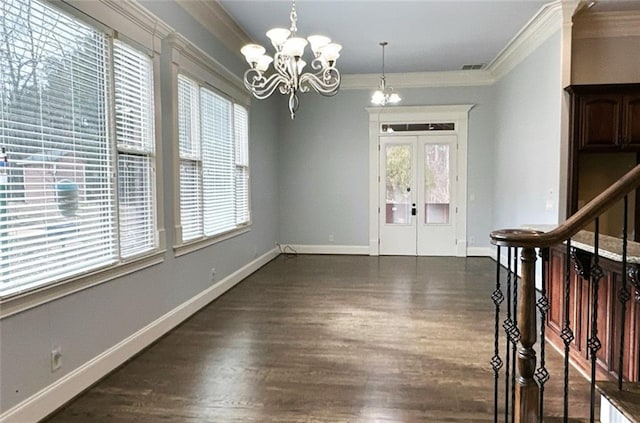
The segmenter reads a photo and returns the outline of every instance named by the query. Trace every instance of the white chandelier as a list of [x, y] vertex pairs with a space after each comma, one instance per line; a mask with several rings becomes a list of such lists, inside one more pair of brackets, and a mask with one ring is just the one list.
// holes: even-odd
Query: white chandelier
[[379, 89], [374, 92], [371, 99], [371, 103], [375, 105], [381, 106], [385, 106], [388, 104], [396, 104], [401, 101], [401, 97], [391, 88], [386, 88], [386, 80], [384, 68], [385, 60], [385, 54], [384, 56], [385, 47], [389, 42], [381, 42], [379, 43], [382, 47], [382, 74]]
[[[265, 54], [266, 50], [261, 45], [253, 44], [245, 45], [241, 50], [247, 61], [252, 67], [244, 73], [244, 85], [257, 99], [266, 99], [277, 89], [284, 95], [289, 95], [288, 107], [293, 120], [299, 105], [298, 92], [306, 93], [312, 88], [317, 92], [326, 96], [333, 96], [338, 92], [340, 81], [340, 74], [335, 65], [342, 47], [338, 44], [334, 43], [327, 37], [320, 35], [312, 35], [306, 39], [297, 37], [297, 17], [295, 0], [293, 0], [290, 16], [291, 26], [289, 30], [282, 28], [273, 28], [266, 33], [276, 51], [272, 57]], [[309, 42], [314, 56], [311, 66], [314, 72], [301, 73], [307, 63], [302, 59], [305, 47]], [[273, 61], [273, 73], [268, 76], [266, 72]]]

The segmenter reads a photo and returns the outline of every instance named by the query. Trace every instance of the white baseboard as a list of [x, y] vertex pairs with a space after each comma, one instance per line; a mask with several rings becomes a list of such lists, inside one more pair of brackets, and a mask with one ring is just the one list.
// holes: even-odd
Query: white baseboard
[[125, 339], [20, 403], [0, 415], [0, 423], [22, 423], [39, 421], [60, 407], [168, 332], [205, 306], [280, 254], [278, 249], [274, 248], [172, 310]]
[[[301, 254], [319, 254], [352, 255], [370, 255], [370, 247], [365, 245], [361, 246], [345, 245], [299, 245], [295, 244], [291, 245], [287, 244], [281, 244], [282, 248], [289, 247]], [[466, 247], [466, 256], [476, 256], [491, 257], [495, 259], [496, 253], [496, 249], [492, 247]]]
[[324, 254], [347, 255], [369, 255], [369, 246], [347, 245], [295, 245], [281, 244], [283, 249], [287, 246], [293, 248], [297, 253], [304, 254]]
[[495, 247], [467, 247], [466, 254], [468, 256], [475, 256], [490, 257], [495, 259], [496, 255], [496, 251]]
[[631, 423], [631, 421], [619, 410], [603, 395], [601, 395], [600, 414], [600, 423]]

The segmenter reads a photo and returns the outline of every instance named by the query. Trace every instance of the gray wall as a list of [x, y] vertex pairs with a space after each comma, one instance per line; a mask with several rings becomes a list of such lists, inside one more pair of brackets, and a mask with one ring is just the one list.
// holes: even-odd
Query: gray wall
[[560, 31], [547, 40], [520, 64], [496, 84], [495, 182], [494, 195], [494, 228], [511, 228], [529, 224], [558, 224], [558, 189], [560, 181], [561, 121], [561, 102], [563, 94], [561, 83], [561, 72]]
[[[343, 90], [337, 96], [328, 99], [315, 94], [302, 94], [300, 108], [294, 122], [285, 114], [280, 115], [281, 128], [279, 178], [280, 184], [280, 241], [285, 244], [329, 245], [329, 235], [334, 235], [334, 244], [368, 246], [369, 146], [369, 116], [365, 108], [369, 106], [371, 90]], [[469, 246], [487, 246], [493, 211], [493, 126], [495, 122], [494, 90], [492, 86], [443, 88], [399, 89], [403, 106], [428, 105], [475, 104], [469, 115], [468, 186], [468, 234]], [[287, 108], [284, 102], [277, 107]]]
[[[250, 136], [252, 227], [250, 232], [175, 259], [171, 246], [173, 242], [173, 197], [165, 195], [165, 222], [168, 250], [163, 263], [6, 318], [0, 321], [0, 414], [82, 365], [207, 288], [211, 286], [211, 267], [217, 267], [216, 280], [220, 280], [274, 247], [278, 236], [278, 114], [271, 101], [252, 101], [250, 109]], [[244, 65], [241, 58], [228, 51], [214, 38], [180, 8], [171, 2], [144, 2], [149, 9], [226, 66], [239, 74]], [[166, 193], [172, 192], [174, 174], [170, 173], [171, 147], [175, 141], [165, 134], [163, 139], [165, 158], [164, 184]], [[61, 345], [63, 352], [63, 368], [55, 373], [50, 372], [50, 352], [53, 345]]]
[[[397, 91], [403, 96], [402, 105], [476, 104], [469, 114], [468, 185], [468, 247], [489, 247], [489, 232], [496, 228], [535, 224], [557, 223], [560, 174], [560, 111], [562, 95], [561, 79], [560, 32], [558, 31], [508, 74], [493, 86], [407, 89]], [[294, 122], [285, 114], [280, 114], [281, 128], [279, 177], [280, 201], [280, 241], [285, 244], [330, 245], [329, 236], [334, 235], [334, 244], [368, 246], [368, 206], [369, 180], [368, 114], [365, 109], [369, 104], [370, 90], [343, 90], [335, 98], [327, 99], [316, 95], [302, 94], [300, 110]], [[286, 108], [284, 102], [277, 107]]]

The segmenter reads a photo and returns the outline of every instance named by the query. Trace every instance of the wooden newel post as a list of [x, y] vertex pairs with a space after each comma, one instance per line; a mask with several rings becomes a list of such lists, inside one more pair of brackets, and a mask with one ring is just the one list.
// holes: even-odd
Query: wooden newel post
[[517, 356], [517, 365], [518, 371], [516, 380], [515, 413], [515, 422], [520, 423], [538, 423], [538, 386], [534, 378], [534, 374], [536, 367], [536, 354], [533, 348], [537, 340], [536, 294], [535, 287], [535, 272], [536, 252], [534, 248], [523, 248], [521, 255], [521, 299], [518, 314], [518, 326], [520, 333], [520, 345]]

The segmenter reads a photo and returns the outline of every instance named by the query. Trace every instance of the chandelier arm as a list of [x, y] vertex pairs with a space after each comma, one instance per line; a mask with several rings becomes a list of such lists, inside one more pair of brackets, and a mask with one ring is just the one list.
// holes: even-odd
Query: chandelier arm
[[335, 68], [329, 67], [315, 74], [311, 73], [306, 73], [300, 76], [300, 92], [308, 92], [311, 87], [317, 92], [325, 96], [332, 96], [337, 94], [341, 80], [339, 71]]
[[312, 69], [316, 71], [320, 71], [325, 67], [321, 59], [318, 57], [319, 58], [314, 58], [314, 59], [311, 63], [311, 65]]
[[297, 73], [296, 64], [294, 59], [288, 56], [284, 55], [280, 52], [276, 52], [274, 55], [274, 70], [280, 77], [280, 84], [278, 88], [281, 94], [285, 95], [298, 88]]
[[287, 84], [287, 79], [279, 73], [275, 73], [267, 78], [255, 69], [248, 69], [244, 75], [244, 85], [255, 97], [262, 100], [268, 98], [275, 90], [279, 85], [282, 90], [282, 84]]
[[274, 60], [273, 65], [275, 71], [279, 73], [288, 78], [290, 77], [290, 61], [288, 56], [284, 56], [281, 52], [276, 52], [274, 55]]

